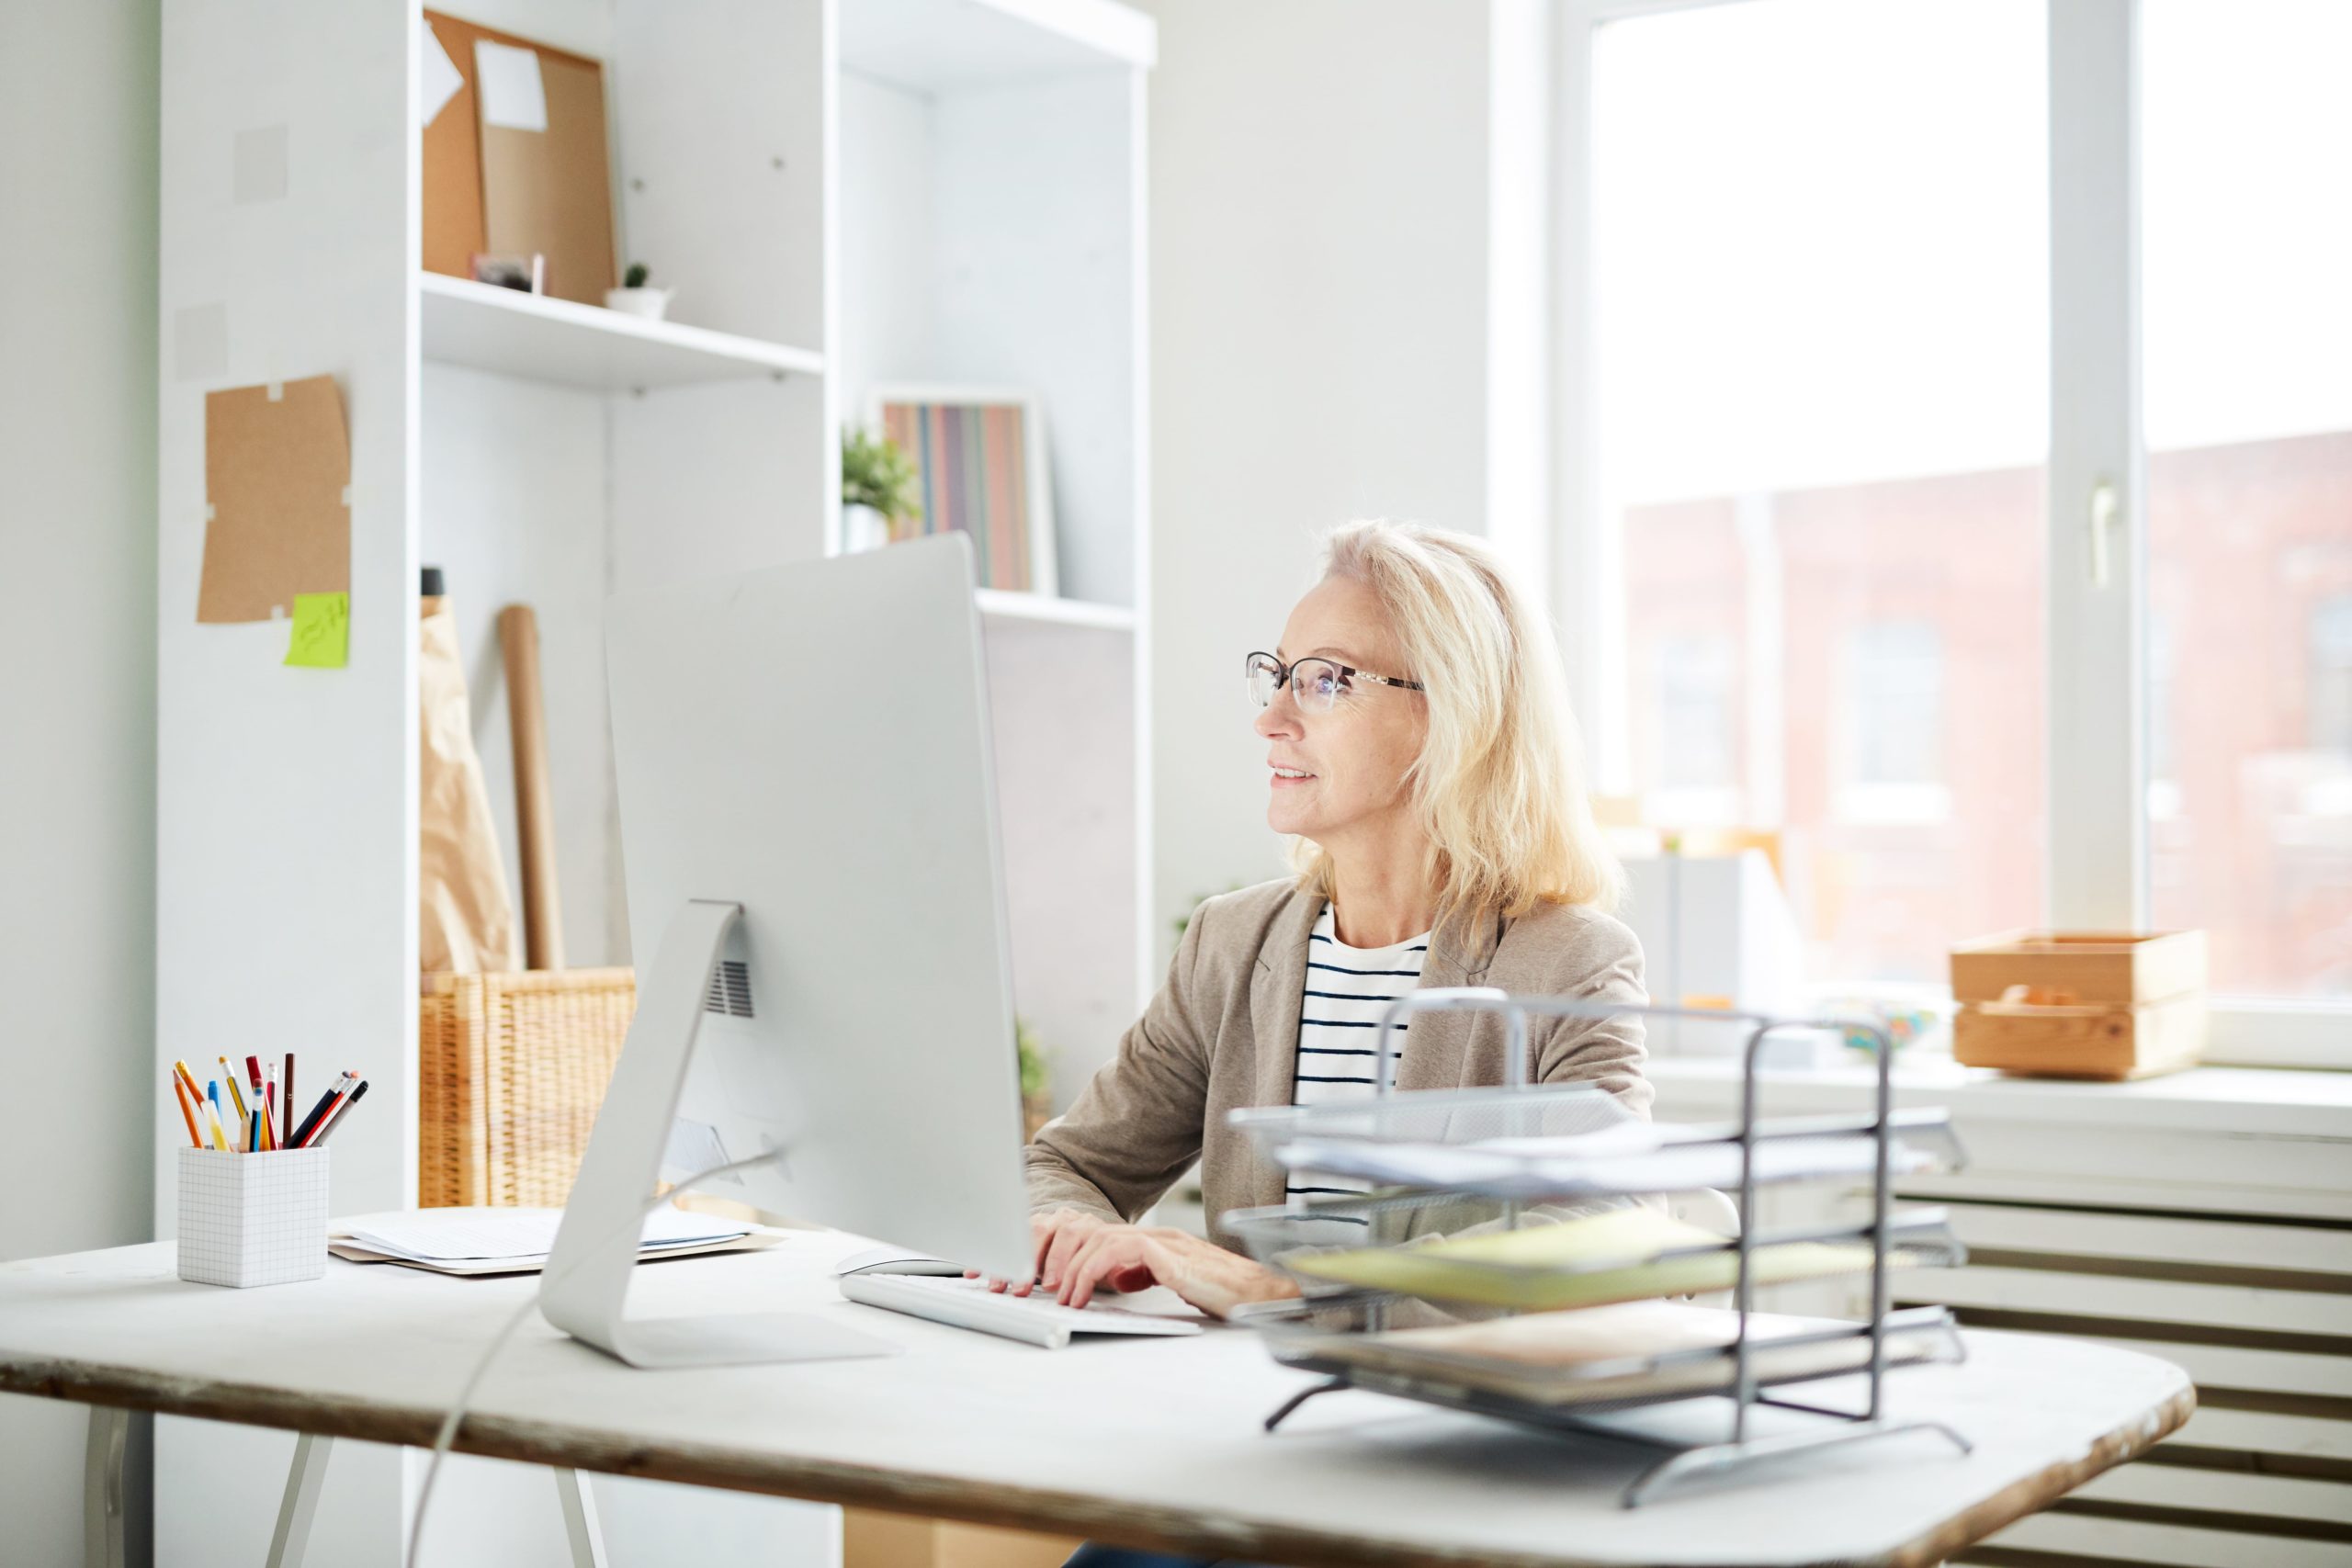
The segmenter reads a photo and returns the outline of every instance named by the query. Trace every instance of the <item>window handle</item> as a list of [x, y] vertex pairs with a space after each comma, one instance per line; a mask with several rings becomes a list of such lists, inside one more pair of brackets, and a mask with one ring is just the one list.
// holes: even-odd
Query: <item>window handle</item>
[[2102, 478], [2095, 485], [2090, 495], [2088, 524], [2089, 570], [2091, 586], [2104, 589], [2109, 581], [2110, 570], [2111, 533], [2120, 507], [2119, 493], [2113, 481]]

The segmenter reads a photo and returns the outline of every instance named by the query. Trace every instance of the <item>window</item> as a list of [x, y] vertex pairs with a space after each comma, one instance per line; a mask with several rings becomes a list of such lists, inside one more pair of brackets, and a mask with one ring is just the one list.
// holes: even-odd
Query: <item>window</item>
[[2033, 919], [2039, 898], [2040, 671], [2047, 246], [2041, 0], [1763, 0], [1611, 20], [1592, 37], [1590, 157], [1596, 472], [1623, 576], [1615, 695], [1598, 704], [1595, 749], [1604, 786], [1662, 829], [1724, 825], [1777, 829], [1812, 979], [1936, 979], [1952, 941]]
[[1938, 627], [1923, 621], [1864, 625], [1852, 639], [1850, 680], [1855, 694], [1849, 709], [1855, 720], [1853, 782], [1872, 784], [1934, 784], [1941, 778], [1942, 648]]
[[2352, 753], [2352, 592], [2325, 598], [2314, 609], [2311, 617], [2309, 671], [2305, 705], [2309, 749], [2321, 753]]
[[1657, 681], [1660, 752], [1657, 773], [1665, 787], [1671, 790], [1721, 790], [1732, 785], [1734, 664], [1730, 644], [1721, 637], [1680, 637], [1659, 639]]
[[2019, 924], [2199, 926], [2210, 933], [2217, 1059], [2352, 1066], [2352, 6], [2335, 0], [1558, 0], [1566, 164], [1559, 173], [1560, 612], [1579, 635], [1577, 671], [1599, 785], [1663, 829], [1707, 819], [1778, 830], [1810, 980], [1942, 979], [1951, 942]]
[[2352, 181], [2352, 7], [2335, 0], [2142, 0], [2143, 324], [2150, 615], [2165, 635], [2151, 644], [2151, 728], [2150, 871], [2154, 923], [2206, 928], [2216, 988], [2268, 995], [2352, 997], [2352, 209], [2341, 194]]

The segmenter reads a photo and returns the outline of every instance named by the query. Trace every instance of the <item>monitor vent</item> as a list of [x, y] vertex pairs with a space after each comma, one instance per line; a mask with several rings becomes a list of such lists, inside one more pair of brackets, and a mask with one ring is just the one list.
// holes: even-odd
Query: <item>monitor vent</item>
[[713, 972], [706, 999], [706, 1012], [750, 1019], [754, 1016], [747, 965], [742, 961], [724, 960]]

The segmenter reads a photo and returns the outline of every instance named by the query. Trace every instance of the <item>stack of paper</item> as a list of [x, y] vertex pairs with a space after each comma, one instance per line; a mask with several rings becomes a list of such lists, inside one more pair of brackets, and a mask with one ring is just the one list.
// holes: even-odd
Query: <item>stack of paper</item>
[[[544, 1268], [564, 1211], [551, 1208], [446, 1208], [373, 1216], [337, 1226], [330, 1238], [330, 1251], [350, 1260], [391, 1262], [451, 1274], [485, 1274], [537, 1271]], [[646, 1217], [640, 1233], [639, 1259], [763, 1247], [774, 1240], [743, 1224], [663, 1207]]]
[[[1549, 1310], [1725, 1290], [1735, 1284], [1738, 1258], [1730, 1250], [1672, 1253], [1693, 1247], [1722, 1248], [1727, 1238], [1645, 1208], [1631, 1208], [1561, 1222], [1394, 1248], [1363, 1248], [1286, 1257], [1284, 1266], [1302, 1275], [1434, 1300], [1530, 1310]], [[1869, 1247], [1854, 1244], [1782, 1243], [1758, 1247], [1750, 1257], [1751, 1280], [1759, 1284], [1781, 1283], [1868, 1269], [1873, 1257]], [[1889, 1261], [1908, 1264], [1917, 1260], [1897, 1249]]]
[[[1357, 1178], [1378, 1184], [1421, 1189], [1454, 1188], [1488, 1196], [1524, 1199], [1683, 1191], [1739, 1186], [1741, 1150], [1736, 1143], [1713, 1142], [1644, 1148], [1605, 1134], [1568, 1139], [1500, 1139], [1461, 1145], [1302, 1138], [1279, 1148], [1277, 1158], [1289, 1169]], [[1760, 1183], [1863, 1174], [1875, 1168], [1876, 1144], [1867, 1136], [1822, 1135], [1763, 1140], [1755, 1145], [1755, 1179]], [[1890, 1153], [1892, 1171], [1905, 1174], [1928, 1164], [1924, 1154], [1897, 1144]]]
[[[1546, 1313], [1470, 1324], [1362, 1335], [1317, 1337], [1311, 1349], [1315, 1359], [1404, 1378], [1437, 1378], [1448, 1384], [1544, 1404], [1566, 1405], [1726, 1390], [1735, 1373], [1732, 1359], [1702, 1353], [1730, 1347], [1737, 1332], [1737, 1315], [1728, 1311], [1644, 1301], [1569, 1313]], [[1747, 1317], [1751, 1374], [1763, 1383], [1836, 1374], [1867, 1366], [1871, 1347], [1865, 1335], [1792, 1345], [1775, 1342], [1856, 1325], [1752, 1312]], [[1886, 1348], [1889, 1365], [1955, 1353], [1947, 1324], [1889, 1326]]]

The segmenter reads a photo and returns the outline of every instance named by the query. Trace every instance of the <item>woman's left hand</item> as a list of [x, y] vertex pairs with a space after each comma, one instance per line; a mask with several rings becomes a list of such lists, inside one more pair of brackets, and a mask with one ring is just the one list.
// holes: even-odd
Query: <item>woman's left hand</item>
[[1099, 1288], [1132, 1292], [1156, 1283], [1167, 1287], [1189, 1303], [1222, 1319], [1244, 1303], [1295, 1297], [1297, 1286], [1274, 1271], [1185, 1232], [1171, 1228], [1106, 1224], [1088, 1238], [1054, 1277], [1040, 1281], [1062, 1304], [1084, 1307]]

